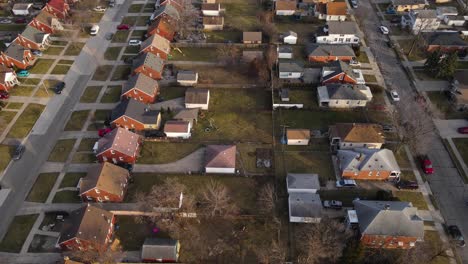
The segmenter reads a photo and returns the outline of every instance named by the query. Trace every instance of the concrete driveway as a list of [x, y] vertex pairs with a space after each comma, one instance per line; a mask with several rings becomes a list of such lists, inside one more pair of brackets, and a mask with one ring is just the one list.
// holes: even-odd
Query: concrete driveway
[[444, 138], [463, 138], [468, 137], [468, 134], [462, 134], [458, 133], [457, 129], [461, 127], [468, 127], [468, 121], [463, 119], [443, 120], [437, 119], [439, 120], [434, 120], [434, 122], [438, 130], [441, 137]]

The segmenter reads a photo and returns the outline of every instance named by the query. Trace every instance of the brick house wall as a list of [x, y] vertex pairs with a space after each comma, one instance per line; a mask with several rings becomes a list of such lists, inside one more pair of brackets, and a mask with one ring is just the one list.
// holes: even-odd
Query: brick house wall
[[64, 4], [64, 10], [62, 11], [58, 10], [51, 6], [52, 5], [46, 4], [46, 5], [43, 9], [51, 14], [57, 18], [61, 19], [65, 19], [65, 18], [68, 14], [69, 9], [69, 5], [65, 3]]
[[115, 164], [120, 163], [126, 163], [133, 164], [136, 162], [137, 156], [141, 147], [141, 143], [140, 143], [137, 148], [133, 154], [134, 155], [127, 155], [115, 150], [109, 149], [101, 153], [97, 154], [97, 157], [100, 162], [102, 162], [106, 161], [111, 162]]
[[325, 63], [339, 60], [348, 62], [352, 60], [353, 56], [308, 56], [308, 60], [311, 62], [314, 62]]
[[127, 189], [127, 182], [126, 182], [122, 189], [123, 192], [119, 195], [107, 192], [106, 191], [95, 188], [87, 191], [80, 194], [81, 197], [83, 202], [90, 202], [88, 201], [97, 202], [122, 202]]
[[391, 236], [373, 235], [362, 235], [361, 241], [366, 247], [377, 248], [398, 249], [396, 248], [403, 249], [408, 249], [413, 247], [417, 240], [417, 237], [396, 236], [398, 237]]
[[172, 41], [174, 37], [174, 33], [167, 31], [163, 30], [162, 28], [153, 26], [152, 28], [151, 25], [148, 29], [148, 33], [147, 31], [148, 37], [155, 35], [156, 34], [157, 34], [161, 36], [170, 41]]
[[31, 52], [32, 51], [26, 50], [24, 53], [23, 61], [19, 61], [10, 57], [4, 53], [2, 51], [0, 58], [0, 64], [2, 64], [8, 67], [16, 67], [20, 69], [26, 69], [30, 66], [32, 65], [35, 60], [35, 58]]
[[79, 239], [79, 244], [78, 241], [74, 238], [72, 238], [61, 243], [59, 245], [62, 250], [83, 251], [89, 250], [91, 245], [94, 249], [100, 249], [104, 250], [107, 249], [109, 241], [113, 238], [112, 237], [114, 230], [115, 220], [115, 216], [113, 216], [111, 222], [113, 224], [111, 224], [106, 237], [106, 243], [104, 244], [97, 244], [91, 241], [90, 241]]
[[126, 116], [122, 116], [118, 118], [110, 123], [115, 127], [121, 127], [127, 129], [132, 129], [136, 131], [141, 131], [145, 129], [144, 124], [136, 120]]
[[55, 32], [53, 28], [46, 24], [39, 21], [34, 18], [28, 25], [29, 25], [45, 33], [52, 34]]
[[145, 52], [143, 53], [150, 52], [159, 57], [163, 59], [163, 60], [167, 60], [167, 54], [161, 50], [151, 45], [140, 51], [140, 53]]
[[157, 88], [155, 91], [153, 95], [150, 95], [145, 93], [138, 89], [134, 89], [136, 88], [132, 89], [131, 89], [122, 95], [122, 97], [130, 98], [141, 102], [146, 104], [150, 104], [155, 102], [157, 95]]
[[151, 78], [156, 80], [160, 80], [162, 79], [162, 75], [161, 72], [159, 72], [147, 66], [143, 65], [135, 69], [134, 70], [134, 74], [141, 73]]
[[343, 171], [342, 173], [342, 177], [346, 179], [365, 180], [386, 180], [388, 179], [390, 175], [390, 171], [378, 171], [374, 170], [370, 171], [366, 170], [361, 170], [356, 176], [354, 172], [350, 171]]
[[47, 47], [41, 43], [37, 43], [24, 37], [20, 35], [13, 41], [16, 43], [24, 47], [25, 48], [36, 50], [43, 50]]
[[343, 72], [339, 74], [334, 76], [333, 77], [322, 81], [323, 86], [324, 84], [341, 83], [353, 84], [357, 84], [357, 81], [344, 73], [345, 72]]
[[429, 52], [433, 52], [439, 49], [444, 53], [458, 52], [468, 50], [468, 48], [463, 46], [448, 46], [432, 45], [428, 45], [427, 50]]

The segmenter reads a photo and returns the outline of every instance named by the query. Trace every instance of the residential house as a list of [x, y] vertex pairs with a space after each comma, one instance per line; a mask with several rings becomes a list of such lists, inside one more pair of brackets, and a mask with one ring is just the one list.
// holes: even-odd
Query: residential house
[[13, 15], [18, 16], [29, 16], [31, 13], [33, 4], [31, 3], [15, 3], [13, 6], [11, 12], [12, 10]]
[[333, 61], [337, 61], [337, 60], [349, 62], [355, 58], [355, 54], [352, 48], [348, 45], [338, 45], [318, 44], [314, 44], [307, 47], [308, 59], [311, 62], [327, 63]]
[[[304, 105], [302, 101], [304, 99], [302, 95], [303, 94], [298, 94], [297, 95], [296, 90], [291, 90], [287, 88], [280, 88], [282, 89], [278, 89], [278, 100], [277, 97], [273, 97], [273, 109], [281, 108], [285, 108], [287, 109], [291, 108], [296, 109], [301, 109], [305, 106]], [[287, 138], [283, 139], [287, 141]], [[285, 144], [288, 142], [284, 142]]]
[[444, 22], [447, 26], [458, 27], [463, 27], [468, 19], [468, 16], [465, 16], [460, 15], [456, 16], [445, 16], [443, 20]]
[[256, 59], [259, 60], [263, 59], [264, 55], [262, 50], [243, 50], [242, 53], [242, 61], [245, 63], [249, 63]]
[[194, 88], [188, 88], [185, 93], [185, 107], [188, 108], [199, 108], [203, 110], [208, 110], [210, 97], [210, 92], [208, 89]]
[[223, 30], [224, 24], [224, 17], [220, 16], [213, 16], [209, 17], [205, 16], [202, 20], [203, 25], [203, 29], [208, 30]]
[[341, 149], [337, 151], [337, 163], [340, 174], [344, 179], [367, 180], [387, 180], [398, 181], [401, 173], [401, 171], [397, 163], [394, 155], [392, 151], [388, 149], [378, 149], [357, 148], [353, 149]]
[[64, 19], [68, 16], [70, 8], [68, 3], [64, 0], [50, 0], [45, 6], [43, 9], [44, 10], [51, 14], [60, 19]]
[[315, 15], [320, 19], [328, 21], [344, 21], [346, 20], [347, 12], [347, 3], [345, 2], [328, 2], [324, 4], [317, 4], [315, 7]]
[[243, 43], [246, 44], [261, 44], [262, 42], [262, 32], [243, 32]]
[[408, 27], [414, 35], [424, 32], [431, 32], [437, 30], [440, 25], [440, 21], [437, 17], [437, 14], [435, 10], [411, 10], [410, 12], [402, 16], [401, 23], [401, 27]]
[[178, 71], [177, 76], [177, 83], [182, 86], [193, 86], [197, 84], [198, 80], [198, 73], [193, 71]]
[[460, 111], [465, 110], [465, 112], [468, 108], [468, 71], [466, 70], [460, 70], [455, 72], [450, 90], [453, 103], [458, 110]]
[[89, 249], [94, 249], [100, 251], [105, 251], [110, 243], [113, 235], [115, 219], [113, 213], [112, 213], [94, 205], [87, 204], [76, 210], [72, 211], [63, 224], [57, 243], [59, 247], [63, 250], [85, 251]]
[[138, 101], [130, 99], [124, 99], [112, 110], [111, 117], [111, 125], [115, 127], [119, 127], [136, 131], [151, 130], [158, 130], [161, 125], [161, 114], [159, 110], [152, 109], [150, 105], [147, 105]]
[[193, 127], [196, 123], [198, 119], [199, 108], [194, 108], [192, 109], [181, 109], [173, 118], [174, 120], [178, 120], [187, 121], [191, 123], [191, 127]]
[[43, 32], [33, 27], [28, 25], [22, 33], [18, 35], [14, 41], [16, 43], [26, 48], [36, 50], [45, 50], [50, 44], [50, 34], [46, 33]]
[[171, 42], [173, 40], [175, 33], [175, 28], [176, 22], [173, 18], [169, 17], [159, 17], [151, 22], [151, 23], [148, 27], [147, 31], [147, 35], [148, 37], [157, 34], [165, 38], [169, 41]]
[[9, 92], [15, 85], [19, 84], [16, 73], [15, 72], [12, 68], [9, 68], [4, 65], [0, 65], [0, 91], [4, 91]]
[[287, 128], [286, 133], [287, 145], [308, 145], [310, 140], [310, 130], [306, 129], [293, 129]]
[[143, 41], [140, 47], [140, 53], [147, 53], [149, 52], [165, 60], [166, 60], [169, 54], [171, 49], [169, 40], [157, 34], [156, 34]]
[[31, 66], [36, 62], [36, 59], [32, 53], [30, 49], [25, 48], [19, 44], [13, 43], [8, 46], [6, 50], [0, 53], [0, 64], [4, 65], [7, 67], [16, 67], [20, 69], [26, 69]]
[[329, 84], [324, 86], [320, 86], [317, 88], [318, 94], [318, 103], [320, 107], [339, 108], [351, 108], [364, 107], [371, 101], [373, 97], [369, 87], [362, 84], [355, 85], [349, 84], [342, 84], [339, 83], [335, 84]]
[[278, 1], [274, 1], [275, 9], [275, 14], [279, 16], [289, 16], [294, 15], [295, 11], [296, 13], [297, 2], [294, 0], [276, 0]]
[[44, 10], [43, 10], [35, 17], [34, 17], [28, 25], [37, 29], [44, 33], [51, 34], [55, 33], [56, 31], [60, 31], [64, 29], [58, 18], [57, 18], [51, 14]]
[[282, 62], [280, 61], [278, 65], [279, 71], [279, 78], [282, 79], [298, 79], [302, 77], [304, 72], [304, 71], [303, 67], [296, 62]]
[[277, 47], [278, 57], [280, 59], [292, 59], [293, 57], [293, 50], [292, 46], [284, 45], [280, 45]]
[[297, 42], [298, 37], [297, 33], [292, 31], [287, 31], [283, 36], [283, 43], [286, 44], [296, 44]]
[[415, 246], [417, 241], [424, 241], [424, 222], [422, 217], [418, 213], [418, 208], [414, 207], [411, 202], [391, 201], [383, 201], [361, 200], [355, 199], [353, 203], [357, 216], [361, 243], [367, 247], [375, 248], [396, 249], [409, 249]]
[[422, 35], [426, 45], [426, 49], [429, 53], [434, 51], [439, 50], [445, 53], [453, 52], [464, 53], [468, 51], [468, 42], [463, 39], [458, 32], [429, 32]]
[[191, 133], [192, 123], [188, 121], [178, 120], [170, 120], [165, 123], [164, 128], [164, 134], [165, 132], [167, 138], [178, 138], [187, 139], [191, 137]]
[[321, 84], [323, 85], [335, 83], [360, 84], [364, 84], [365, 82], [363, 75], [361, 70], [351, 68], [349, 65], [344, 62], [340, 61], [336, 61], [329, 63], [329, 65], [322, 67], [321, 78]]
[[168, 4], [164, 5], [161, 5], [159, 8], [158, 7], [150, 18], [150, 20], [154, 20], [159, 18], [161, 17], [177, 21], [180, 19], [180, 12], [176, 6], [172, 4]]
[[453, 6], [440, 6], [436, 8], [436, 10], [437, 16], [439, 20], [445, 20], [443, 19], [447, 16], [456, 16], [459, 14], [457, 8]]
[[383, 134], [383, 130], [381, 125], [374, 124], [356, 123], [338, 123], [329, 127], [329, 135], [330, 145], [335, 149], [350, 149], [357, 148], [380, 149], [385, 142]]
[[205, 173], [219, 173], [234, 174], [236, 171], [236, 155], [237, 151], [236, 149], [236, 145], [209, 145], [206, 147], [205, 158]]
[[392, 7], [398, 12], [407, 12], [411, 10], [419, 10], [423, 9], [430, 4], [425, 0], [391, 0], [392, 4]]
[[157, 262], [168, 263], [177, 262], [179, 256], [180, 244], [178, 240], [167, 239], [157, 238], [146, 238], [143, 244], [142, 249], [141, 258], [144, 263], [153, 262]]
[[123, 98], [128, 97], [146, 104], [150, 104], [155, 102], [156, 98], [159, 93], [159, 86], [157, 81], [143, 74], [139, 73], [130, 77], [128, 81], [124, 84], [122, 93], [121, 97]]
[[289, 194], [294, 193], [309, 193], [316, 194], [320, 189], [320, 185], [319, 178], [318, 174], [302, 173], [301, 174], [297, 173], [289, 173], [288, 171], [286, 181], [287, 186], [287, 190]]
[[138, 74], [140, 73], [147, 76], [153, 79], [158, 80], [162, 79], [162, 76], [164, 68], [164, 60], [150, 52], [146, 53], [139, 54], [132, 62], [133, 70], [133, 74]]
[[358, 35], [359, 30], [356, 22], [352, 21], [328, 21], [326, 26], [317, 34], [316, 39], [317, 44], [359, 44], [360, 39]]
[[209, 4], [210, 3], [205, 3], [203, 4], [202, 4], [201, 8], [203, 16], [220, 16], [221, 14], [221, 6], [219, 3], [215, 3]]
[[114, 129], [109, 133], [105, 135], [97, 141], [93, 148], [94, 153], [96, 153], [97, 158], [102, 162], [111, 161], [115, 164], [120, 163], [126, 163], [133, 164], [135, 163], [140, 150], [141, 144], [141, 139], [139, 135], [132, 132], [123, 128], [118, 127]]
[[128, 186], [129, 171], [126, 169], [108, 162], [104, 162], [102, 163], [92, 165], [88, 170], [86, 177], [80, 179], [79, 186], [79, 192], [83, 202], [122, 202]]

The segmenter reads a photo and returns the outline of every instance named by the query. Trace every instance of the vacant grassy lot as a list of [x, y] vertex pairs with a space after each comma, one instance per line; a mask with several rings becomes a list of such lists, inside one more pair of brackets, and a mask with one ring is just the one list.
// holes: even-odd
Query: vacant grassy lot
[[416, 61], [423, 60], [426, 58], [426, 54], [425, 54], [423, 45], [421, 45], [417, 43], [413, 49], [410, 56], [409, 53], [414, 41], [411, 39], [400, 39], [402, 40], [398, 40], [398, 42], [404, 53], [410, 61]]
[[121, 65], [117, 66], [111, 78], [111, 81], [126, 80], [127, 80], [132, 71], [131, 70], [131, 66], [129, 65]]
[[45, 106], [38, 104], [30, 103], [25, 109], [18, 119], [9, 132], [7, 136], [9, 138], [23, 138], [27, 136], [44, 109]]
[[85, 103], [92, 103], [96, 102], [97, 99], [100, 92], [102, 88], [102, 86], [88, 86], [85, 90], [83, 94], [80, 99], [80, 102]]
[[269, 149], [272, 151], [270, 144], [254, 144], [242, 143], [237, 145], [237, 150], [239, 154], [237, 159], [237, 163], [236, 167], [242, 170], [244, 170], [248, 173], [261, 173], [259, 174], [270, 172], [273, 168], [273, 151], [272, 154], [271, 165], [272, 165], [270, 169], [264, 168], [257, 168], [256, 150], [259, 148], [265, 149]]
[[60, 173], [41, 173], [37, 178], [37, 179], [26, 199], [26, 201], [44, 203], [53, 187], [54, 184], [59, 174]]
[[[177, 143], [155, 142], [144, 142], [142, 149], [141, 156], [138, 160], [138, 163], [147, 164], [163, 164], [173, 162], [183, 158], [188, 155], [195, 151], [201, 147], [201, 145], [197, 143]], [[170, 155], [167, 154], [170, 153]]]
[[129, 35], [129, 31], [127, 30], [120, 30], [122, 31], [117, 31], [114, 35], [111, 41], [113, 43], [126, 43]]
[[13, 155], [15, 150], [15, 146], [5, 145], [0, 145], [0, 172], [4, 170], [9, 163]]
[[414, 207], [416, 207], [421, 210], [428, 210], [427, 204], [424, 199], [423, 195], [419, 192], [405, 191], [395, 191], [393, 193], [396, 198], [401, 201], [411, 202], [412, 203]]
[[186, 47], [188, 48], [180, 48], [181, 52], [175, 49], [173, 49], [171, 53], [172, 57], [171, 60], [190, 61], [217, 61], [218, 59], [218, 53], [212, 48], [211, 48]]
[[57, 192], [53, 199], [52, 203], [79, 203], [81, 202], [81, 198], [79, 196], [77, 191], [60, 191], [58, 192]]
[[61, 55], [59, 54], [63, 51], [64, 47], [50, 47], [42, 53], [45, 53], [43, 54], [52, 55]]
[[51, 74], [63, 74], [61, 75], [67, 74], [67, 73], [69, 70], [71, 66], [69, 65], [56, 65], [54, 69], [52, 70]]
[[89, 115], [90, 111], [91, 110], [80, 110], [82, 111], [77, 111], [73, 112], [71, 116], [64, 129], [66, 131], [78, 131], [82, 129]]
[[74, 187], [76, 187], [80, 179], [86, 176], [86, 173], [66, 173], [64, 176], [64, 177], [60, 184], [59, 188]]
[[122, 90], [122, 86], [118, 85], [120, 86], [108, 86], [105, 91], [103, 96], [101, 98], [100, 102], [103, 103], [115, 103], [119, 101], [120, 99], [121, 94]]
[[185, 96], [185, 92], [186, 88], [182, 87], [160, 87], [160, 91], [159, 98], [161, 98], [164, 100], [169, 100]]
[[276, 151], [276, 167], [275, 171], [281, 175], [285, 177], [288, 172], [293, 173], [315, 173], [319, 175], [321, 185], [324, 186], [327, 181], [335, 181], [336, 179], [334, 172], [332, 163], [331, 156], [328, 152], [317, 152], [319, 151], [309, 152], [290, 151], [281, 153]]
[[25, 215], [21, 216], [16, 216], [13, 220], [9, 227], [8, 231], [3, 239], [0, 244], [0, 251], [6, 252], [19, 253], [23, 244], [27, 237], [38, 216], [39, 215]]
[[435, 105], [442, 115], [442, 118], [449, 119], [461, 119], [467, 116], [465, 112], [461, 112], [454, 109], [452, 105], [449, 101], [447, 97], [444, 93], [436, 92], [426, 92], [432, 104]]
[[234, 1], [236, 2], [224, 3], [223, 2], [223, 6], [227, 11], [225, 15], [225, 26], [231, 28], [247, 31], [252, 30], [256, 30], [260, 29], [261, 24], [256, 17], [259, 10], [261, 10], [261, 5], [254, 1]]
[[219, 84], [238, 84], [240, 88], [244, 84], [254, 84], [258, 82], [258, 78], [249, 76], [248, 73], [248, 67], [234, 66], [229, 67], [217, 66], [213, 67], [207, 66], [198, 66], [200, 65], [192, 66], [188, 65], [178, 66], [179, 69], [184, 70], [191, 70], [199, 73], [199, 81], [197, 81], [201, 84], [210, 84], [214, 83]]
[[66, 139], [62, 140], [58, 140], [52, 151], [49, 156], [48, 161], [57, 162], [65, 162], [67, 159], [76, 141], [76, 139]]
[[320, 190], [319, 193], [322, 200], [338, 200], [343, 202], [343, 206], [353, 206], [352, 201], [357, 198], [368, 200], [373, 200], [377, 199], [377, 190], [362, 189], [358, 188], [352, 189], [329, 190]]
[[52, 65], [54, 61], [53, 59], [38, 59], [35, 64], [29, 71], [32, 74], [44, 74], [48, 72]]
[[208, 31], [204, 32], [205, 35], [207, 39], [207, 42], [212, 43], [226, 43], [224, 42], [238, 43], [242, 41], [242, 31], [240, 30], [236, 30], [234, 31]]
[[116, 238], [119, 239], [122, 246], [124, 250], [140, 250], [143, 244], [145, 239], [150, 237], [154, 237], [156, 235], [151, 231], [155, 226], [151, 224], [147, 223], [141, 223], [137, 222], [136, 217], [132, 216], [116, 216], [116, 224], [118, 224], [120, 228], [115, 232]]
[[72, 44], [67, 48], [67, 49], [64, 54], [66, 56], [75, 56], [79, 55], [82, 49], [85, 45], [85, 43], [81, 42], [76, 42]]
[[94, 74], [92, 79], [98, 81], [106, 81], [109, 76], [111, 71], [113, 67], [113, 65], [102, 65], [98, 66]]
[[109, 47], [104, 54], [104, 58], [107, 60], [117, 60], [119, 55], [122, 48], [123, 47]]

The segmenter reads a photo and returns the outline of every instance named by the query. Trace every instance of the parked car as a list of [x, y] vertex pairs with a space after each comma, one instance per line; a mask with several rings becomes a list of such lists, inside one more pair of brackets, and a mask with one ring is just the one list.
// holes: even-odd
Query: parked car
[[28, 70], [22, 70], [18, 72], [17, 73], [17, 77], [28, 77], [30, 74]]
[[128, 30], [130, 29], [130, 25], [126, 24], [121, 24], [117, 26], [117, 29], [120, 30]]
[[27, 22], [26, 18], [17, 18], [16, 20], [15, 18], [15, 23], [18, 24], [23, 24], [27, 23]]
[[149, 131], [145, 131], [145, 137], [149, 138], [162, 137], [166, 137], [166, 134], [164, 132], [157, 130], [147, 130]]
[[468, 134], [468, 127], [461, 127], [457, 129], [458, 133], [463, 134]]
[[456, 242], [458, 246], [463, 247], [465, 246], [465, 243], [464, 238], [461, 232], [458, 227], [459, 226], [453, 225], [449, 226], [448, 227], [448, 232], [451, 238]]
[[115, 5], [115, 0], [109, 0], [109, 7], [114, 7]]
[[350, 1], [352, 8], [358, 8], [358, 2], [356, 0], [352, 0]]
[[112, 40], [112, 39], [114, 35], [114, 33], [109, 32], [108, 34], [107, 32], [105, 36], [106, 40]]
[[11, 24], [12, 22], [12, 20], [7, 18], [1, 18], [0, 20], [0, 24]]
[[98, 7], [93, 8], [93, 11], [100, 12], [105, 12], [106, 10], [107, 9], [101, 6], [96, 6]]
[[349, 66], [359, 66], [362, 64], [355, 58], [351, 60], [349, 64], [351, 65]]
[[9, 97], [9, 93], [5, 91], [0, 91], [0, 99], [8, 99]]
[[99, 26], [97, 25], [93, 25], [90, 30], [90, 35], [94, 36], [98, 34], [99, 30]]
[[128, 44], [130, 46], [140, 46], [142, 42], [141, 40], [131, 39]]
[[419, 188], [418, 183], [415, 181], [411, 181], [401, 180], [395, 184], [398, 189], [407, 189], [414, 190]]
[[434, 169], [431, 161], [428, 156], [424, 156], [420, 158], [420, 160], [421, 166], [424, 172], [424, 173], [428, 174], [432, 174], [434, 173]]
[[382, 34], [387, 35], [389, 34], [389, 29], [388, 28], [384, 26], [380, 26], [379, 28], [382, 33]]
[[396, 102], [400, 101], [400, 98], [398, 94], [395, 90], [394, 90], [390, 92], [390, 95], [393, 101]]
[[393, 132], [395, 131], [395, 127], [393, 125], [389, 124], [381, 124], [382, 128], [384, 132]]
[[110, 128], [102, 128], [104, 129], [99, 129], [98, 132], [99, 137], [102, 137], [108, 133], [112, 131], [112, 129]]
[[32, 54], [39, 57], [43, 56], [43, 53], [41, 51], [37, 50], [32, 50]]
[[323, 207], [326, 208], [335, 209], [339, 210], [342, 209], [342, 203], [341, 201], [333, 200], [325, 200], [323, 203]]
[[16, 149], [12, 158], [15, 161], [21, 159], [22, 156], [25, 150], [25, 146], [23, 145], [18, 145]]
[[61, 94], [62, 90], [65, 88], [65, 84], [64, 82], [60, 82], [56, 84], [54, 88], [54, 92], [57, 94]]
[[355, 181], [356, 180], [345, 180], [344, 179], [336, 181], [336, 187], [340, 188], [343, 187], [357, 187], [357, 185]]

